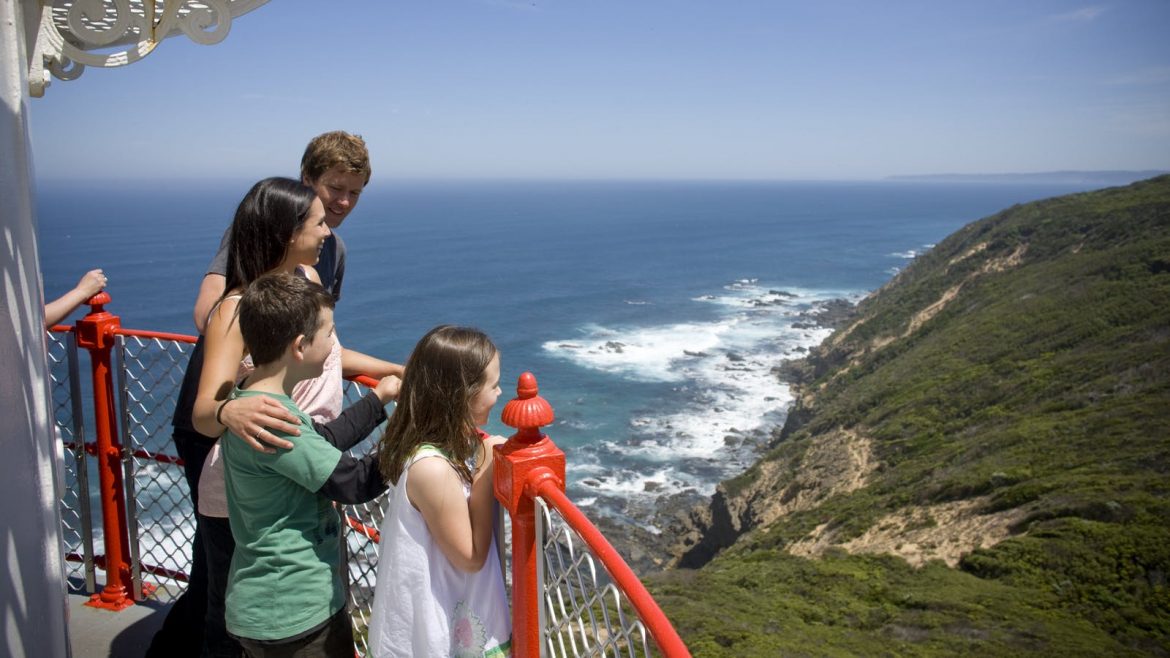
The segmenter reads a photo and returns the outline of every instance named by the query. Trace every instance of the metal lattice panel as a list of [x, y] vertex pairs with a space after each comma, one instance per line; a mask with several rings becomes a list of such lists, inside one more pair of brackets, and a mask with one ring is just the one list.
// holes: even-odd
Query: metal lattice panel
[[644, 656], [659, 655], [653, 642], [649, 640], [647, 630], [630, 603], [580, 537], [543, 499], [537, 498], [536, 539], [540, 552], [537, 562], [538, 593], [541, 597], [540, 620], [544, 648], [548, 656]]
[[178, 393], [193, 344], [133, 336], [119, 336], [117, 345], [122, 443], [129, 522], [132, 573], [136, 591], [153, 592], [154, 599], [171, 601], [182, 592], [182, 585], [175, 580], [174, 573], [189, 573], [192, 559], [190, 552], [195, 530], [193, 509], [182, 467], [173, 456], [171, 422]]
[[47, 346], [50, 375], [54, 425], [57, 431], [57, 444], [62, 467], [59, 472], [60, 502], [63, 547], [67, 558], [65, 566], [68, 590], [89, 593], [96, 591], [92, 528], [91, 503], [89, 494], [87, 461], [84, 449], [85, 435], [82, 407], [77, 402], [81, 400], [78, 372], [78, 354], [74, 334], [70, 332], [48, 332]]
[[[365, 656], [368, 650], [367, 633], [370, 613], [372, 608], [379, 551], [378, 532], [384, 517], [384, 495], [366, 504], [341, 506], [341, 511], [348, 518], [343, 528], [348, 561], [348, 600], [355, 633], [355, 644], [359, 655]], [[384, 428], [384, 423], [348, 452], [351, 456], [358, 457], [366, 454], [376, 446]], [[361, 398], [369, 389], [352, 382], [345, 382], [345, 406], [352, 404]]]

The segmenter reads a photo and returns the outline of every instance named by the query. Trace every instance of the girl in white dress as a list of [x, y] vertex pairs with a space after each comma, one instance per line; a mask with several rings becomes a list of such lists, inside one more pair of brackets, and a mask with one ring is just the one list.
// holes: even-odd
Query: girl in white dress
[[368, 642], [372, 656], [509, 656], [511, 645], [510, 617], [501, 567], [494, 541], [495, 502], [492, 490], [492, 447], [504, 441], [503, 437], [488, 437], [480, 431], [499, 395], [499, 353], [488, 337], [477, 330], [443, 325], [431, 330], [416, 346], [407, 364], [397, 404], [379, 446], [379, 469], [390, 486], [382, 529], [374, 604], [369, 625]]

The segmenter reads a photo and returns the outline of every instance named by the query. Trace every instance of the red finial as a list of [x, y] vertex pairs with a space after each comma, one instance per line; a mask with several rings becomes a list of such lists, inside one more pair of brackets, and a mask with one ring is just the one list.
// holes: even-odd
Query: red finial
[[104, 310], [103, 306], [111, 301], [111, 296], [105, 290], [101, 290], [86, 301], [85, 303], [91, 306], [92, 308], [91, 312], [100, 312]]
[[525, 372], [518, 378], [517, 389], [517, 397], [506, 404], [501, 416], [502, 423], [517, 429], [536, 431], [539, 427], [551, 424], [554, 419], [554, 413], [550, 404], [542, 397], [538, 395], [539, 391], [535, 376], [529, 372]]

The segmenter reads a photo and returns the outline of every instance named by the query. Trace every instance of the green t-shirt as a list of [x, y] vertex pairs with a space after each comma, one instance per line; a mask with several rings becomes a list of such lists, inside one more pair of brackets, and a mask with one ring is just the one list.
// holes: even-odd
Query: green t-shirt
[[339, 576], [339, 516], [330, 500], [317, 492], [338, 464], [342, 453], [314, 431], [311, 421], [289, 397], [235, 389], [233, 397], [269, 395], [279, 401], [300, 419], [300, 437], [290, 437], [296, 448], [268, 454], [256, 451], [229, 431], [221, 440], [230, 523], [236, 546], [230, 569], [226, 603], [227, 630], [236, 636], [261, 640], [277, 640], [295, 636], [324, 622], [344, 605], [343, 591]]

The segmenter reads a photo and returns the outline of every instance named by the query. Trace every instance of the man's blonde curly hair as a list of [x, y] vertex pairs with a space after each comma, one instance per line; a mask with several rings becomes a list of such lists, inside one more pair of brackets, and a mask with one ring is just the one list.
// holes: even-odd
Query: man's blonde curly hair
[[362, 175], [367, 184], [372, 174], [367, 147], [361, 136], [348, 133], [344, 131], [331, 131], [314, 137], [305, 148], [301, 163], [301, 175], [303, 180], [310, 184], [315, 183], [325, 172], [334, 167], [340, 167], [343, 171]]

